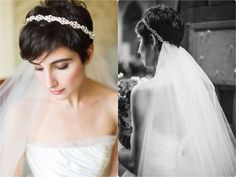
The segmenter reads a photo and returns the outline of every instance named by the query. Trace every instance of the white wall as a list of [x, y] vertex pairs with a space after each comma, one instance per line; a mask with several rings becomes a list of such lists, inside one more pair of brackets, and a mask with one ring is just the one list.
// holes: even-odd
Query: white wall
[[0, 79], [8, 77], [14, 72], [16, 62], [15, 57], [14, 43], [15, 43], [14, 31], [14, 25], [13, 6], [13, 1], [7, 1], [1, 0], [0, 3]]
[[[36, 5], [39, 5], [39, 0], [0, 0], [0, 80], [7, 77], [11, 76], [14, 72], [17, 66], [22, 60], [20, 59], [18, 42], [19, 34], [21, 28], [24, 24], [24, 20], [26, 15], [28, 11]], [[117, 5], [117, 1], [102, 1], [102, 2], [87, 0], [83, 0], [85, 1], [93, 19], [94, 23], [94, 30], [96, 35], [95, 42], [95, 56], [102, 57], [108, 60], [108, 64], [113, 75], [117, 75], [117, 16], [118, 12]]]

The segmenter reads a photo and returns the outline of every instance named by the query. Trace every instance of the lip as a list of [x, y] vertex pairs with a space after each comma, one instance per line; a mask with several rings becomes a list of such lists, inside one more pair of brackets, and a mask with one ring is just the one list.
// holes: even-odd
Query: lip
[[60, 89], [62, 90], [49, 90], [50, 92], [51, 93], [55, 95], [58, 95], [62, 93], [65, 89]]

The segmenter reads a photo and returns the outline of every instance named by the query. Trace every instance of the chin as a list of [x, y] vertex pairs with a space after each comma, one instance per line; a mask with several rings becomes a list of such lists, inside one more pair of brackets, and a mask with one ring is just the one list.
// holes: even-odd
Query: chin
[[142, 63], [144, 67], [146, 67], [146, 63], [143, 59], [142, 62]]
[[153, 63], [144, 63], [144, 67], [150, 69], [151, 69], [155, 68], [155, 64]]
[[148, 69], [153, 69], [155, 67], [153, 66], [143, 66]]
[[55, 100], [62, 101], [68, 98], [68, 96], [64, 95], [53, 95], [53, 97]]
[[145, 61], [142, 62], [144, 67], [147, 68], [152, 68], [154, 66], [149, 64], [151, 63], [148, 63]]

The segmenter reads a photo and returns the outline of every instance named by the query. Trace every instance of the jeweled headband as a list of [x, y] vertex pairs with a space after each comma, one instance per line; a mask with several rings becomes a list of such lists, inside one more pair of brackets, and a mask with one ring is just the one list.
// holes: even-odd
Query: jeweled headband
[[144, 18], [143, 17], [142, 21], [148, 30], [155, 36], [156, 36], [159, 41], [162, 42], [164, 41], [162, 37], [153, 29], [148, 25]]
[[89, 35], [90, 40], [95, 38], [95, 34], [91, 31], [85, 26], [80, 24], [76, 21], [70, 21], [67, 19], [63, 17], [58, 17], [50, 15], [45, 15], [45, 16], [40, 14], [35, 16], [34, 15], [30, 16], [31, 17], [26, 18], [26, 24], [27, 24], [32, 21], [34, 20], [38, 21], [42, 21], [42, 20], [46, 21], [50, 23], [51, 22], [57, 22], [61, 24], [62, 25], [69, 25], [73, 28], [75, 29], [79, 29], [83, 31], [85, 34]]

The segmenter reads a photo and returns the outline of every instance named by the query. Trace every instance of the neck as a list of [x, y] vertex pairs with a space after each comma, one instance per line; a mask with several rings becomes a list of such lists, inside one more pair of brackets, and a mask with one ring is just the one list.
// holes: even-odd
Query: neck
[[158, 64], [160, 52], [157, 45], [156, 45], [154, 49], [155, 53], [154, 54], [154, 64], [152, 70], [153, 76], [155, 76], [156, 70]]
[[85, 77], [80, 84], [80, 86], [76, 92], [70, 95], [67, 99], [63, 101], [67, 107], [69, 107], [73, 109], [78, 109], [83, 102], [84, 98], [88, 95], [89, 89], [89, 79], [86, 77]]
[[156, 69], [158, 64], [160, 51], [158, 49], [156, 45], [155, 47], [152, 52], [153, 52], [151, 57], [154, 57], [152, 58], [153, 62], [152, 65], [151, 65], [147, 67], [148, 69], [151, 73], [152, 77], [154, 77], [156, 72]]

